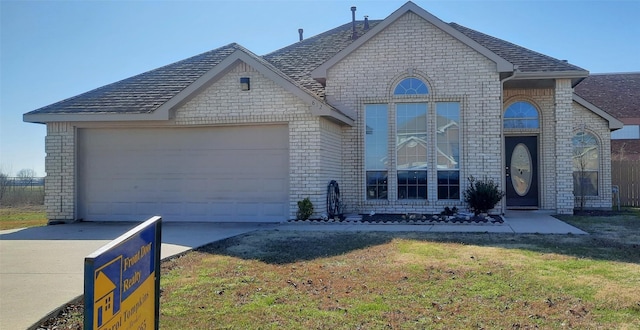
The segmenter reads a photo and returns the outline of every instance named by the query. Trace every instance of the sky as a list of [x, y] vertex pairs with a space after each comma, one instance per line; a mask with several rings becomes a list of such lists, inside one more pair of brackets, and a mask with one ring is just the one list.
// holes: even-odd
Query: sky
[[[305, 39], [351, 21], [351, 6], [357, 6], [356, 18], [384, 19], [406, 2], [391, 0], [365, 1], [350, 0], [182, 1], [79, 1], [20, 1], [0, 0], [0, 172], [11, 175], [23, 169], [33, 169], [39, 177], [44, 175], [46, 125], [22, 122], [22, 114], [110, 83], [235, 42], [259, 55], [263, 55], [298, 41], [298, 29], [303, 27]], [[459, 24], [559, 59], [564, 59], [593, 73], [626, 72], [640, 72], [640, 0], [618, 0], [598, 1], [580, 0], [492, 1], [466, 0], [430, 1], [414, 0], [416, 4], [442, 20]]]

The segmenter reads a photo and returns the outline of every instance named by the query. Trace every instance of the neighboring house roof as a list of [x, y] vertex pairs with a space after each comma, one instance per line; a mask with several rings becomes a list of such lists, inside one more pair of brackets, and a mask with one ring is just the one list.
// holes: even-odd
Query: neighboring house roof
[[611, 140], [611, 144], [612, 160], [640, 160], [640, 140], [636, 139], [615, 139]]
[[617, 73], [597, 74], [591, 75], [578, 84], [574, 89], [574, 93], [613, 116], [619, 119], [626, 124], [640, 124], [640, 72], [632, 73]]
[[589, 72], [573, 65], [467, 28], [454, 23], [446, 24], [410, 1], [384, 20], [369, 20], [369, 29], [364, 28], [364, 21], [356, 22], [358, 39], [352, 40], [352, 23], [346, 24], [260, 57], [234, 43], [87, 92], [27, 113], [24, 117], [24, 121], [39, 122], [77, 120], [167, 120], [171, 110], [189, 100], [194, 94], [223, 74], [238, 59], [251, 62], [264, 74], [278, 81], [310, 104], [315, 114], [329, 116], [350, 124], [355, 115], [351, 110], [329, 106], [323, 99], [325, 95], [324, 86], [314, 78], [322, 81], [320, 72], [383, 29], [402, 15], [410, 11], [419, 15], [439, 28], [496, 62], [499, 71], [504, 72], [517, 66], [519, 70], [518, 76], [527, 76], [531, 78], [573, 77], [585, 77]]

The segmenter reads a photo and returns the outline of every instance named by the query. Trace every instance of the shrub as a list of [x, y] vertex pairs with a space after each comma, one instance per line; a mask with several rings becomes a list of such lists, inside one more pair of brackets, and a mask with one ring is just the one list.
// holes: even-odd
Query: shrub
[[298, 206], [297, 217], [298, 220], [306, 220], [310, 218], [313, 213], [314, 209], [313, 205], [309, 198], [308, 197], [298, 202], [297, 201]]
[[485, 213], [494, 208], [497, 203], [504, 197], [505, 193], [499, 189], [499, 187], [491, 180], [477, 180], [472, 176], [468, 177], [469, 185], [464, 192], [464, 200], [470, 211], [474, 212], [476, 216], [481, 213]]

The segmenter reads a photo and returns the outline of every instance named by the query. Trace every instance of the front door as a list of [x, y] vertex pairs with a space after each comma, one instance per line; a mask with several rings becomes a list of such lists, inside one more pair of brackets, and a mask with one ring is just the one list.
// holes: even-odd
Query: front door
[[538, 162], [537, 143], [537, 136], [518, 136], [516, 137], [505, 137], [505, 148], [506, 162], [505, 166], [506, 180], [506, 201], [507, 207], [518, 208], [536, 208], [539, 206], [538, 197], [538, 173], [537, 166]]

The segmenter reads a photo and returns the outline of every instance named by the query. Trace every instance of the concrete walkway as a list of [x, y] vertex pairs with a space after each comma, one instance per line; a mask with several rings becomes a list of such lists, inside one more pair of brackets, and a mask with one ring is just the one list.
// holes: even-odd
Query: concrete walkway
[[[78, 223], [72, 224], [0, 231], [0, 329], [26, 329], [50, 313], [66, 303], [83, 294], [84, 268], [84, 258], [113, 239], [137, 225], [133, 223]], [[483, 225], [458, 224], [454, 225], [439, 224], [431, 225], [371, 224], [311, 224], [289, 223], [280, 224], [198, 223], [163, 223], [162, 259], [212, 242], [252, 231], [270, 229], [308, 231], [383, 231], [404, 232], [409, 231], [440, 232], [489, 232], [500, 233], [587, 234], [582, 231], [554, 218], [550, 214], [538, 211], [508, 211], [503, 224]]]

